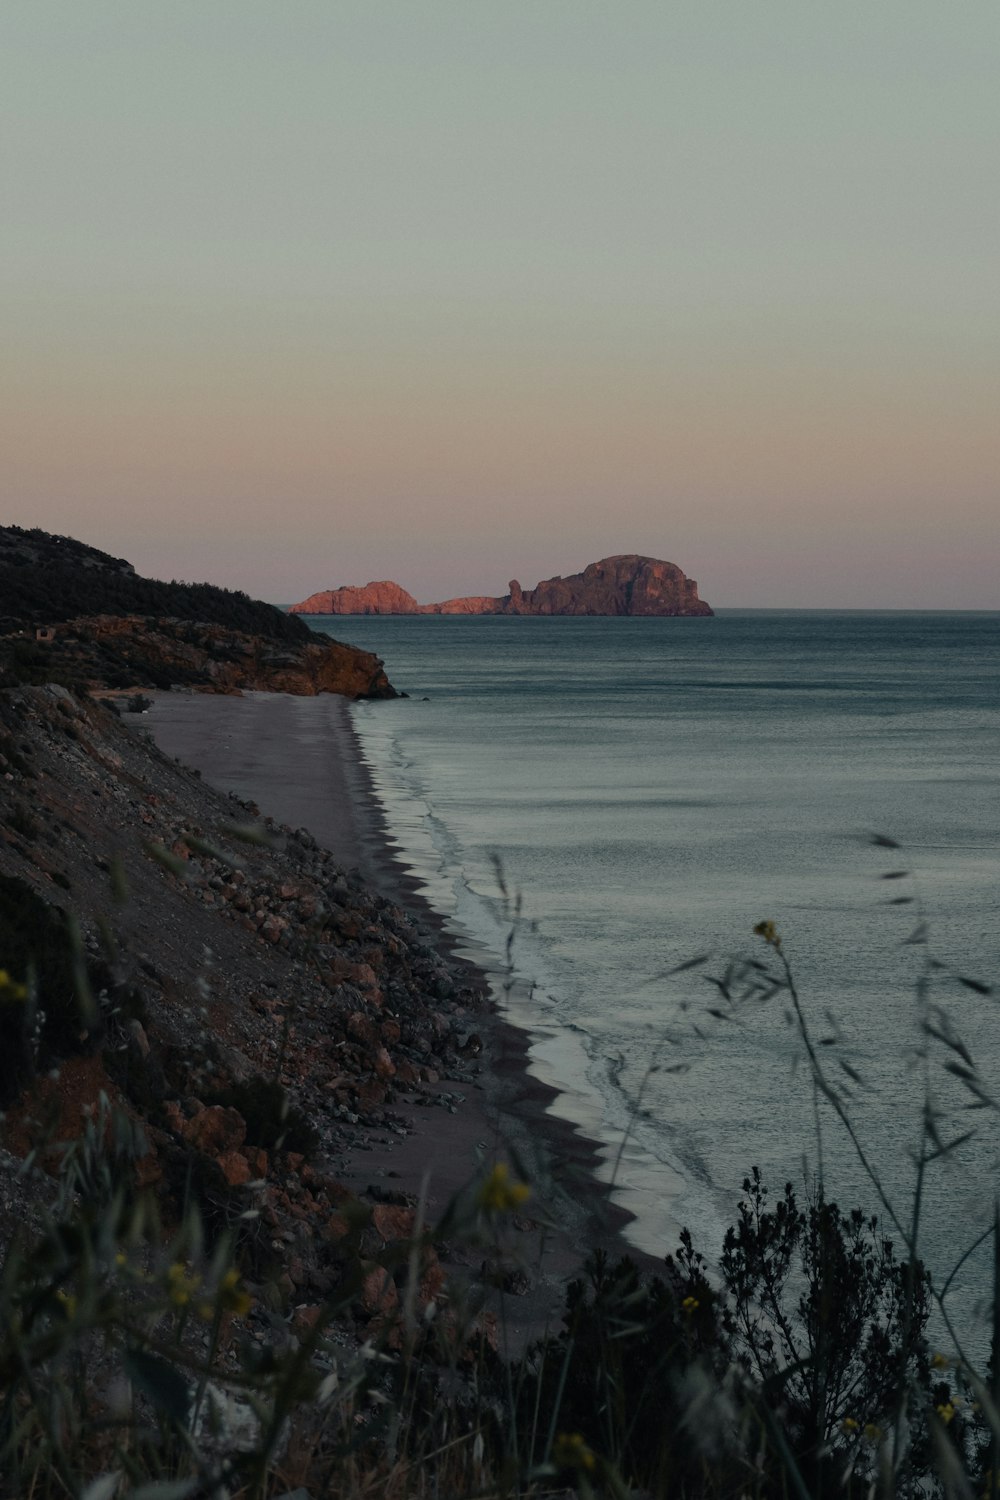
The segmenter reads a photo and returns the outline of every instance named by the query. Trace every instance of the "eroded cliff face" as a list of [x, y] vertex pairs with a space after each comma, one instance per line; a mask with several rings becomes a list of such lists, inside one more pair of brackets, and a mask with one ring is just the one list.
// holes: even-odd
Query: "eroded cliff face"
[[550, 615], [654, 616], [711, 616], [713, 612], [707, 603], [699, 599], [696, 581], [690, 579], [673, 563], [636, 555], [619, 555], [590, 564], [581, 574], [552, 578], [539, 583], [535, 589], [526, 591], [514, 580], [499, 612], [513, 614]]
[[129, 616], [94, 615], [71, 620], [57, 627], [53, 641], [44, 648], [68, 675], [95, 686], [164, 688], [176, 684], [207, 692], [232, 693], [245, 689], [273, 691], [305, 696], [328, 692], [359, 698], [390, 698], [396, 696], [377, 655], [340, 642], [316, 637], [301, 644], [276, 641], [208, 623]]
[[507, 595], [461, 597], [422, 606], [401, 586], [387, 581], [320, 592], [293, 606], [291, 613], [338, 614], [459, 614], [645, 616], [711, 616], [714, 610], [698, 597], [697, 584], [673, 563], [633, 554], [613, 556], [589, 565], [582, 573], [545, 580], [527, 592], [513, 579]]

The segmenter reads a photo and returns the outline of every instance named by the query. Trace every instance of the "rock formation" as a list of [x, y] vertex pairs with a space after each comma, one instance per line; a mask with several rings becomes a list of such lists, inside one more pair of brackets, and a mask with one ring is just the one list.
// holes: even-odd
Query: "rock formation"
[[421, 608], [414, 597], [396, 583], [387, 580], [370, 582], [363, 587], [346, 586], [318, 592], [301, 602], [292, 606], [290, 612], [294, 614], [405, 615], [422, 613]]
[[293, 614], [464, 614], [638, 616], [711, 616], [712, 608], [698, 597], [697, 584], [671, 562], [630, 554], [610, 557], [589, 565], [582, 573], [545, 580], [526, 592], [516, 580], [511, 581], [507, 595], [496, 597], [474, 595], [421, 606], [407, 591], [391, 581], [373, 582], [363, 587], [344, 587], [318, 592], [290, 608]]
[[[278, 641], [206, 622], [92, 614], [55, 625], [50, 644], [36, 648], [49, 675], [90, 687], [167, 689], [175, 685], [212, 693], [237, 693], [243, 689], [282, 692], [305, 697], [327, 692], [358, 698], [391, 698], [397, 696], [384, 673], [382, 660], [371, 652], [311, 633], [304, 643]], [[3, 655], [0, 651], [0, 686], [4, 685]]]

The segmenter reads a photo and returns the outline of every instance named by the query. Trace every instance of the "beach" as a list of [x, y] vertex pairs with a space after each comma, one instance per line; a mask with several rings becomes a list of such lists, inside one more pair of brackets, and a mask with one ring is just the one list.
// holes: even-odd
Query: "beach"
[[[437, 1222], [450, 1200], [500, 1159], [520, 1167], [532, 1188], [532, 1199], [512, 1220], [507, 1247], [523, 1270], [517, 1295], [504, 1298], [500, 1338], [513, 1353], [557, 1323], [565, 1287], [590, 1250], [601, 1247], [655, 1264], [632, 1250], [620, 1236], [628, 1215], [610, 1202], [608, 1188], [595, 1177], [596, 1146], [569, 1123], [550, 1114], [556, 1092], [532, 1076], [527, 1067], [528, 1035], [500, 1017], [494, 1002], [472, 1018], [479, 1053], [471, 1083], [442, 1079], [436, 1088], [444, 1107], [427, 1107], [436, 1090], [396, 1088], [392, 1107], [408, 1121], [405, 1135], [372, 1130], [328, 1166], [355, 1193], [394, 1194], [422, 1202], [428, 1222]], [[495, 997], [504, 977], [475, 967], [428, 905], [396, 855], [355, 741], [346, 700], [330, 695], [308, 698], [258, 693], [238, 697], [175, 693], [158, 695], [142, 722], [162, 751], [197, 770], [209, 786], [256, 804], [262, 815], [295, 829], [303, 828], [347, 870], [357, 869], [367, 883], [408, 912], [420, 935], [465, 979]]]

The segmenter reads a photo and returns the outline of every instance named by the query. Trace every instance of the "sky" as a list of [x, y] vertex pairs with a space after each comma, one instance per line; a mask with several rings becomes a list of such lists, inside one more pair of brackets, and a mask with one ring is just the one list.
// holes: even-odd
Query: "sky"
[[0, 521], [75, 535], [158, 577], [207, 580], [287, 603], [320, 589], [391, 577], [424, 602], [567, 574], [611, 553], [637, 552], [677, 562], [714, 606], [1000, 609], [1000, 9], [993, 0], [671, 0], [5, 0], [0, 13]]

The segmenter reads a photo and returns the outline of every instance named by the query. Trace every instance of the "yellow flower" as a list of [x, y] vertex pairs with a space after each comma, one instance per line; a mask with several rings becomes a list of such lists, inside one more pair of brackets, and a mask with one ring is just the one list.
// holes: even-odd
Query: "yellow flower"
[[477, 1198], [479, 1206], [484, 1210], [497, 1212], [513, 1210], [521, 1206], [531, 1195], [531, 1188], [526, 1184], [510, 1180], [507, 1164], [499, 1161], [480, 1188]]
[[947, 1368], [950, 1362], [947, 1356], [937, 1351], [934, 1355], [931, 1361], [931, 1367], [934, 1369], [942, 1369]]
[[681, 1303], [682, 1310], [689, 1315], [694, 1313], [699, 1308], [700, 1304], [698, 1299], [692, 1296], [687, 1296]]
[[14, 981], [6, 969], [0, 969], [0, 1003], [16, 1003], [23, 1002], [27, 997], [28, 991], [25, 985]]
[[864, 1428], [864, 1436], [871, 1444], [877, 1444], [881, 1439], [883, 1434], [882, 1429], [878, 1424], [872, 1423], [867, 1423]]
[[552, 1451], [553, 1462], [560, 1468], [573, 1468], [591, 1471], [595, 1468], [596, 1458], [580, 1433], [561, 1433], [556, 1436]]
[[177, 1262], [170, 1266], [167, 1272], [167, 1289], [170, 1300], [178, 1307], [183, 1307], [189, 1304], [193, 1295], [198, 1289], [201, 1283], [201, 1278], [195, 1274], [189, 1275], [183, 1263]]
[[856, 1419], [849, 1417], [845, 1417], [841, 1424], [841, 1429], [845, 1434], [849, 1434], [858, 1430], [859, 1424]]
[[774, 922], [766, 919], [756, 924], [753, 930], [755, 934], [763, 937], [766, 942], [777, 950], [781, 948], [781, 939], [777, 932]]
[[219, 1288], [219, 1299], [224, 1309], [238, 1316], [245, 1316], [252, 1306], [252, 1300], [247, 1292], [239, 1286], [240, 1279], [239, 1272], [234, 1268], [230, 1268], [222, 1278]]
[[76, 1297], [60, 1288], [56, 1292], [56, 1299], [60, 1304], [67, 1320], [71, 1320], [75, 1314], [77, 1307], [77, 1301]]
[[946, 1403], [940, 1404], [936, 1407], [937, 1414], [945, 1425], [951, 1422], [956, 1414], [956, 1407], [950, 1400]]

